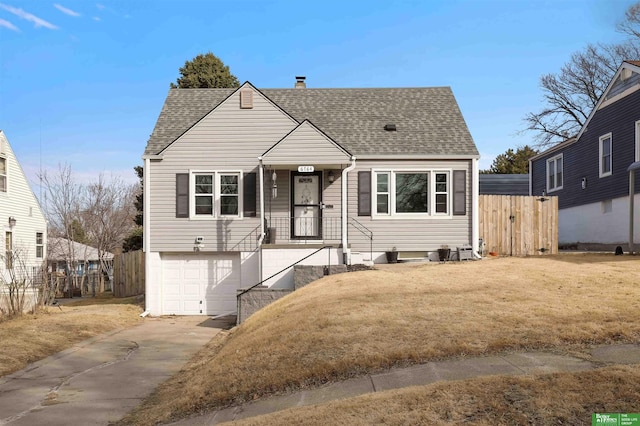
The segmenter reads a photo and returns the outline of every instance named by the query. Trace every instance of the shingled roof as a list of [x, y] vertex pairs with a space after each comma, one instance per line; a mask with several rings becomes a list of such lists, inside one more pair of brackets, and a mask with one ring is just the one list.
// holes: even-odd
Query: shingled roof
[[[450, 88], [446, 87], [426, 88], [299, 89], [263, 89], [262, 93], [299, 122], [308, 119], [347, 151], [356, 156], [383, 155], [462, 155], [477, 156], [478, 152]], [[168, 95], [144, 154], [158, 154], [235, 91], [235, 89], [171, 89]], [[397, 131], [387, 131], [383, 128], [388, 124], [395, 124]]]

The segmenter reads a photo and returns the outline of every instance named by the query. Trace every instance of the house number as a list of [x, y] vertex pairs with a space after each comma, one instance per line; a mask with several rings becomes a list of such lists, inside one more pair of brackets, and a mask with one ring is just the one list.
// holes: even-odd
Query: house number
[[298, 168], [298, 172], [303, 173], [309, 173], [314, 172], [314, 166], [310, 165], [311, 166], [299, 166]]

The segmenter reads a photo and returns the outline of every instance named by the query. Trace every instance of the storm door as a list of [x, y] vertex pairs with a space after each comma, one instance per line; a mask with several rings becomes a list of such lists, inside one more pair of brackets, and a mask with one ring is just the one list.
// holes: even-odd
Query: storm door
[[321, 207], [321, 173], [303, 173], [305, 174], [292, 173], [292, 204], [291, 208], [292, 214], [291, 234], [293, 239], [320, 239], [322, 230], [321, 221], [321, 216], [322, 212]]

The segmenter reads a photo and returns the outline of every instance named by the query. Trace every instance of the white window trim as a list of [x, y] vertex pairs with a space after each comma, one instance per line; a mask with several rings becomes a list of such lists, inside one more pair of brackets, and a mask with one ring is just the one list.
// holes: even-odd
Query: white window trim
[[[606, 177], [612, 175], [613, 163], [612, 159], [613, 157], [613, 149], [612, 132], [606, 134], [599, 137], [599, 178]], [[610, 150], [610, 159], [609, 157], [610, 164], [610, 168], [609, 172], [602, 173], [603, 167], [603, 149], [602, 151], [603, 141], [609, 138]]]
[[[564, 164], [563, 155], [562, 153], [549, 158], [546, 161], [545, 175], [546, 185], [546, 192], [548, 193], [557, 191], [563, 189], [564, 177]], [[555, 178], [556, 184], [552, 189], [549, 185], [549, 163], [553, 162], [554, 164]], [[562, 183], [559, 185], [557, 185], [557, 163], [559, 159], [562, 164]]]
[[[242, 219], [244, 210], [243, 201], [243, 172], [239, 170], [189, 170], [189, 218], [192, 220], [204, 220], [235, 219]], [[210, 215], [196, 215], [195, 210], [195, 175], [208, 174], [213, 175], [213, 213]], [[220, 199], [221, 198], [220, 189], [221, 175], [238, 175], [238, 215], [220, 215]]]
[[[391, 180], [391, 171], [381, 171], [379, 172], [374, 172], [374, 180], [375, 190], [374, 192], [375, 198], [373, 201], [373, 208], [372, 212], [376, 215], [389, 217], [392, 211], [391, 206], [392, 193]], [[377, 188], [378, 184], [377, 180], [377, 176], [383, 174], [387, 175], [387, 191], [380, 194], [387, 194], [387, 213], [378, 213], [377, 209], [378, 197], [378, 193]]]
[[[372, 220], [389, 219], [399, 220], [410, 219], [453, 219], [452, 208], [452, 183], [453, 169], [443, 168], [436, 168], [432, 169], [422, 168], [387, 168], [383, 169], [371, 169], [371, 186], [372, 190], [371, 203]], [[426, 213], [396, 213], [395, 197], [396, 173], [428, 173], [428, 204]], [[377, 173], [389, 173], [389, 214], [377, 213]], [[447, 173], [447, 213], [435, 213], [435, 177], [436, 173]]]
[[639, 120], [635, 122], [635, 160], [633, 161], [637, 162], [640, 161], [640, 120]]
[[[36, 231], [36, 239], [35, 243], [36, 249], [35, 251], [36, 259], [44, 259], [45, 255], [44, 247], [45, 239], [45, 233], [42, 231]], [[39, 234], [41, 234], [42, 238], [42, 242], [38, 245], [37, 236]], [[38, 247], [42, 247], [42, 256], [38, 257]]]
[[9, 173], [9, 163], [7, 157], [4, 155], [0, 155], [0, 159], [4, 160], [5, 164], [5, 170], [4, 174], [1, 175], [4, 176], [4, 189], [0, 189], [0, 194], [4, 194], [8, 193], [9, 187], [8, 175]]

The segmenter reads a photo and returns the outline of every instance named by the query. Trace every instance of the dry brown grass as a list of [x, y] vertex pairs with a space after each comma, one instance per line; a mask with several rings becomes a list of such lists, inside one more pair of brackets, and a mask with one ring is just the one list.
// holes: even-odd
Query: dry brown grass
[[265, 308], [229, 334], [224, 341], [215, 341], [202, 351], [185, 370], [164, 385], [126, 421], [138, 424], [151, 424], [268, 395], [344, 379], [391, 367], [451, 357], [470, 356], [524, 349], [564, 350], [596, 343], [640, 342], [640, 258], [608, 255], [561, 255], [552, 257], [523, 258], [505, 258], [476, 262], [397, 267], [392, 269], [359, 272], [326, 277]]
[[56, 307], [49, 307], [46, 311], [35, 314], [31, 314], [0, 322], [0, 377], [26, 367], [28, 363], [36, 361], [68, 348], [74, 344], [87, 338], [112, 330], [133, 325], [140, 321], [139, 315], [142, 311], [133, 298], [123, 299], [115, 299], [110, 302], [104, 298], [99, 298], [97, 304], [91, 304], [92, 299], [76, 302], [84, 306], [65, 305], [60, 309]]
[[640, 396], [640, 365], [607, 367], [596, 371], [524, 377], [487, 377], [457, 382], [445, 382], [362, 396], [321, 405], [297, 408], [235, 422], [236, 426], [270, 426], [293, 425], [319, 426], [332, 425], [369, 425], [373, 424], [396, 425], [443, 425], [454, 424], [487, 425], [591, 425], [591, 414], [596, 413], [637, 413]]

